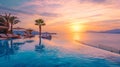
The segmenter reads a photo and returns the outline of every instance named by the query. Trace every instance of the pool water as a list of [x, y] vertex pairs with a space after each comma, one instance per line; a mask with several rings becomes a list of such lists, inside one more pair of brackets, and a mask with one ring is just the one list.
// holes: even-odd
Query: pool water
[[120, 57], [120, 55], [116, 54], [103, 50], [92, 47], [86, 46], [78, 43], [74, 41], [65, 40], [63, 39], [59, 39], [59, 37], [53, 37], [53, 39], [52, 40], [42, 39], [42, 45], [39, 44], [39, 39], [37, 35], [36, 37], [32, 38], [21, 39], [7, 40], [0, 40], [0, 67], [120, 67], [120, 61], [119, 63]]

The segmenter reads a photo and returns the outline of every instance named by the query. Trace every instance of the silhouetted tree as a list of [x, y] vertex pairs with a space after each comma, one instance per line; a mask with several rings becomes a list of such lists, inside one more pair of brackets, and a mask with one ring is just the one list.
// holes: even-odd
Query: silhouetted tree
[[34, 24], [39, 26], [39, 31], [40, 43], [41, 45], [41, 26], [44, 26], [45, 24], [43, 19], [39, 19], [35, 20], [36, 23]]

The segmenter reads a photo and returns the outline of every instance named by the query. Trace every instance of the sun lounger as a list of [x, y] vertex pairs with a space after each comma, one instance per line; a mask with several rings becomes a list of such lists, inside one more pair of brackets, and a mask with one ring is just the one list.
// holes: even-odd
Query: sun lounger
[[14, 34], [7, 34], [8, 38], [19, 38], [19, 36]]
[[13, 36], [17, 38], [21, 38], [21, 36], [19, 35], [13, 34]]
[[8, 36], [4, 34], [0, 34], [0, 38], [8, 38]]
[[35, 36], [34, 35], [25, 33], [24, 34], [23, 36], [26, 38], [30, 38]]
[[0, 38], [0, 40], [3, 40], [8, 38]]
[[7, 34], [8, 37], [11, 38], [14, 36], [11, 34]]

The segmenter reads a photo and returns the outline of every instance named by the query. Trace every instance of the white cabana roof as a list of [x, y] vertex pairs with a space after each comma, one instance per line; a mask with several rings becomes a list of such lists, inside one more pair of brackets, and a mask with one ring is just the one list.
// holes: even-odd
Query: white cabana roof
[[26, 31], [26, 29], [24, 28], [16, 27], [18, 28], [13, 28], [14, 31]]

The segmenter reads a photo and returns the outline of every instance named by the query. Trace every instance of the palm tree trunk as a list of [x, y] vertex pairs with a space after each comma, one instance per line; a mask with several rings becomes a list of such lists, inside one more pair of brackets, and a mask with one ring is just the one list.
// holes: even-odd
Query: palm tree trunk
[[8, 22], [5, 22], [5, 26], [9, 28], [7, 29], [6, 30], [6, 35], [9, 31], [10, 25]]
[[11, 24], [11, 34], [13, 34], [13, 30], [12, 27], [13, 29], [13, 24]]
[[40, 40], [39, 45], [41, 45], [41, 25], [39, 25], [39, 40], [40, 38], [39, 42]]

